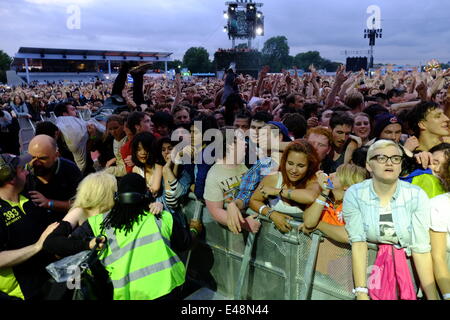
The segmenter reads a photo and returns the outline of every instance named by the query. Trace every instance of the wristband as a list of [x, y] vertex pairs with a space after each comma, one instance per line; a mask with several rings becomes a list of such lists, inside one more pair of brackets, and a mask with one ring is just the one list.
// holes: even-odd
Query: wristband
[[443, 299], [446, 300], [450, 299], [450, 293], [447, 293], [443, 294]]
[[260, 215], [262, 215], [262, 210], [267, 207], [266, 205], [262, 205], [259, 209], [260, 210], [258, 210]]
[[316, 199], [315, 202], [319, 204], [324, 206], [329, 207], [329, 204], [324, 201], [320, 200], [321, 199]]
[[282, 197], [282, 192], [284, 191], [283, 188], [281, 188], [279, 194], [278, 193], [279, 197]]
[[196, 234], [197, 235], [198, 235], [198, 231], [194, 228], [190, 228], [190, 231]]
[[358, 293], [363, 293], [368, 294], [368, 289], [365, 287], [357, 287], [353, 289], [352, 292], [355, 296]]
[[48, 207], [51, 209], [55, 208], [54, 207], [54, 201], [52, 200], [51, 199], [48, 203]]
[[270, 220], [270, 218], [271, 214], [276, 210], [271, 209], [267, 212], [266, 217], [266, 218]]
[[319, 194], [326, 199], [328, 199], [328, 195], [326, 195], [322, 192]]

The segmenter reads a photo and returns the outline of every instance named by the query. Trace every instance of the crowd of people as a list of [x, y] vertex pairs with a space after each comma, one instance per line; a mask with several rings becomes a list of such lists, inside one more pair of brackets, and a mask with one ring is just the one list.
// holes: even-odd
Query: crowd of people
[[[0, 86], [0, 212], [0, 299], [62, 299], [68, 292], [53, 290], [45, 267], [57, 259], [95, 248], [101, 249], [100, 258], [112, 282], [114, 299], [178, 299], [186, 277], [185, 254], [202, 235], [202, 224], [196, 220], [187, 221], [182, 209], [190, 192], [205, 205], [214, 220], [236, 234], [245, 231], [257, 234], [261, 226], [258, 215], [267, 217], [281, 233], [322, 231], [329, 239], [351, 245], [355, 299], [450, 299], [450, 216], [446, 208], [450, 203], [450, 89], [445, 81], [450, 71], [379, 73], [369, 78], [364, 72], [352, 73], [339, 68], [334, 76], [319, 75], [314, 68], [304, 75], [270, 74], [267, 66], [261, 70], [257, 79], [238, 74], [232, 66], [222, 79], [148, 79], [143, 76], [152, 65], [124, 63], [114, 83], [100, 81], [84, 84], [36, 84], [11, 88]], [[380, 287], [372, 287], [367, 278], [368, 241], [379, 247], [375, 264], [384, 270]], [[20, 118], [30, 119], [35, 125], [35, 135], [23, 153], [19, 138]], [[304, 222], [294, 231], [289, 220], [302, 218]], [[87, 121], [78, 115], [86, 109], [93, 116]], [[127, 84], [127, 73], [133, 77], [133, 84]], [[50, 121], [50, 112], [55, 113], [56, 121]]]

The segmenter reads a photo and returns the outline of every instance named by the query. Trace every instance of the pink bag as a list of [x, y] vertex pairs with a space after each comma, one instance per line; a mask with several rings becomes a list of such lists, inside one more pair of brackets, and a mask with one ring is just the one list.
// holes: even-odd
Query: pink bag
[[417, 298], [406, 258], [406, 255], [403, 249], [396, 249], [394, 246], [386, 244], [380, 244], [373, 270], [372, 270], [370, 278], [376, 277], [382, 277], [378, 281], [374, 281], [380, 285], [374, 288], [369, 288], [369, 294], [372, 300], [416, 300]]

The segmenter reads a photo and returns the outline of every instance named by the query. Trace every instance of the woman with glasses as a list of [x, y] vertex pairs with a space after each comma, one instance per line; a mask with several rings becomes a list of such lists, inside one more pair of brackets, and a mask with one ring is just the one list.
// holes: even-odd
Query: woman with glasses
[[[379, 140], [369, 148], [366, 160], [366, 167], [373, 177], [350, 187], [344, 195], [343, 213], [346, 228], [352, 248], [352, 264], [355, 289], [353, 290], [358, 300], [369, 300], [369, 292], [372, 299], [416, 299], [416, 292], [408, 266], [408, 262], [405, 255], [412, 256], [422, 289], [427, 299], [437, 299], [436, 287], [433, 272], [429, 231], [430, 225], [430, 206], [428, 197], [422, 189], [399, 179], [403, 157], [402, 152], [398, 145], [390, 140]], [[378, 245], [378, 254], [373, 273], [368, 281], [366, 274], [368, 263], [368, 250], [367, 241]]]

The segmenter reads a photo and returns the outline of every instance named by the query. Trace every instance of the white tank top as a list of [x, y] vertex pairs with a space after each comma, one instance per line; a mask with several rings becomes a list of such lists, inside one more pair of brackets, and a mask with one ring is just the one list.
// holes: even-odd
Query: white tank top
[[[282, 213], [287, 214], [293, 216], [299, 217], [302, 212], [303, 214], [303, 211], [299, 208], [295, 206], [292, 206], [279, 198], [270, 201], [270, 207], [276, 211]], [[283, 180], [281, 172], [279, 172], [278, 175], [278, 179], [277, 183], [276, 188], [281, 188]]]

